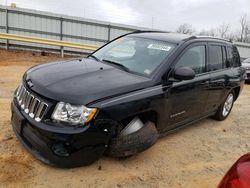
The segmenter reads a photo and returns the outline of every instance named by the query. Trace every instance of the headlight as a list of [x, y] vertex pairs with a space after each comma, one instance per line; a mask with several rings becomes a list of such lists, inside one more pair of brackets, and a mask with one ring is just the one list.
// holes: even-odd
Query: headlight
[[56, 107], [52, 115], [52, 119], [64, 122], [67, 122], [72, 124], [75, 125], [80, 124], [78, 125], [83, 125], [89, 122], [95, 115], [97, 111], [97, 109], [95, 108], [88, 108], [82, 105], [72, 105], [68, 103], [60, 102], [59, 102]]

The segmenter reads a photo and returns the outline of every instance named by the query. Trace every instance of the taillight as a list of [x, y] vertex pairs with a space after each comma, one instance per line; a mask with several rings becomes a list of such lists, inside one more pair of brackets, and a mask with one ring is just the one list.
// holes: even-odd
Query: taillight
[[241, 157], [230, 169], [226, 174], [219, 185], [218, 188], [250, 188], [250, 153]]

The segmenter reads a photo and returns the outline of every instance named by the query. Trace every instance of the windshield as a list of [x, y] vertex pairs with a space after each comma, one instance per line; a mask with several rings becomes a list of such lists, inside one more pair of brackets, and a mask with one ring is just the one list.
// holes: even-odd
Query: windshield
[[127, 36], [118, 39], [105, 46], [93, 54], [91, 55], [97, 58], [101, 61], [105, 63], [111, 64], [118, 67], [118, 68], [122, 68], [127, 71], [137, 73], [148, 76], [153, 72], [170, 53], [176, 45], [164, 41], [160, 41], [151, 39], [147, 39], [138, 37], [131, 37]]

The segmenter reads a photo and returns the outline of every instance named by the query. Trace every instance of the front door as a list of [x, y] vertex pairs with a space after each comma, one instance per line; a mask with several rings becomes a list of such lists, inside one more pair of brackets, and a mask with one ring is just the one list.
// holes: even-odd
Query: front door
[[202, 116], [206, 113], [206, 104], [208, 93], [209, 82], [210, 76], [207, 70], [207, 47], [206, 43], [196, 43], [191, 45], [185, 50], [181, 53], [180, 58], [176, 60], [173, 67], [175, 69], [179, 67], [190, 67], [195, 71], [196, 75], [194, 79], [186, 81], [179, 81], [173, 82], [169, 89], [167, 90], [166, 101], [166, 105], [165, 125], [165, 131], [167, 131], [178, 127]]

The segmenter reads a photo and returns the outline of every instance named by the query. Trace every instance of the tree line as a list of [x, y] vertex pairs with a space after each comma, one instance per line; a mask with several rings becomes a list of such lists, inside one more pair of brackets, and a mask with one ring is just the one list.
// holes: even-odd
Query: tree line
[[186, 23], [179, 25], [176, 31], [176, 32], [186, 34], [192, 35], [193, 34], [201, 36], [208, 36], [224, 38], [229, 40], [234, 41], [241, 42], [250, 43], [250, 21], [247, 15], [248, 14], [244, 14], [240, 17], [239, 22], [239, 29], [235, 31], [232, 31], [231, 26], [230, 24], [224, 23], [220, 25], [216, 28], [212, 28], [207, 30], [205, 29], [198, 31], [191, 25], [193, 24]]

